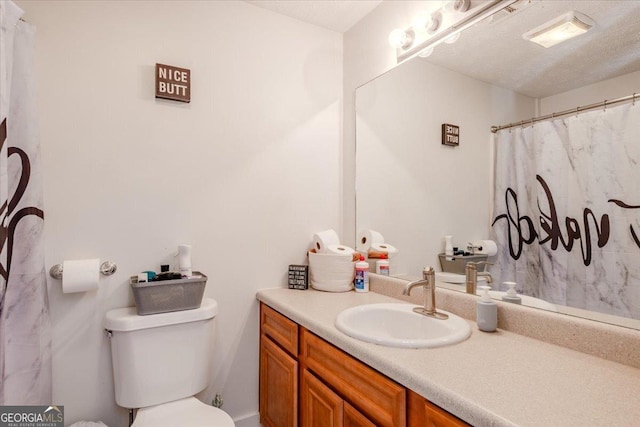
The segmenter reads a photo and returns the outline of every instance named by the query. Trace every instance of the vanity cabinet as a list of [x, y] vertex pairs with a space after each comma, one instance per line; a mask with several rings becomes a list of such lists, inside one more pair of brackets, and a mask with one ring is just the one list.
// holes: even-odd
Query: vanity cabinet
[[261, 302], [260, 311], [261, 326], [260, 343], [260, 420], [264, 427], [374, 427], [455, 427], [468, 426], [464, 422], [334, 346]]
[[260, 361], [259, 388], [260, 400], [259, 407], [261, 424], [265, 427], [298, 427], [298, 375], [299, 369], [298, 358], [298, 325], [262, 303], [260, 309]]
[[409, 427], [470, 427], [468, 424], [461, 420], [412, 391], [408, 390], [408, 403]]
[[[372, 421], [375, 425], [393, 427], [406, 426], [406, 389], [373, 369], [305, 329], [300, 328], [300, 356], [301, 370], [305, 372], [311, 372], [337, 393], [348, 403], [359, 411], [363, 416]], [[306, 427], [313, 425], [318, 426], [323, 424], [306, 424], [303, 411], [301, 424]]]
[[339, 396], [320, 380], [307, 370], [303, 369], [301, 374], [300, 397], [300, 406], [301, 426], [306, 427], [320, 426], [325, 427], [377, 427], [362, 414]]

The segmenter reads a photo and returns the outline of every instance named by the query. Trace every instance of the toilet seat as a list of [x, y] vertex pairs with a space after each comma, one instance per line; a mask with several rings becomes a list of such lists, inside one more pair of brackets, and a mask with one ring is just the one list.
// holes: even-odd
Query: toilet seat
[[184, 399], [149, 407], [139, 409], [132, 427], [228, 427], [236, 426], [230, 416], [220, 409], [207, 405], [203, 403], [195, 397], [190, 397]]

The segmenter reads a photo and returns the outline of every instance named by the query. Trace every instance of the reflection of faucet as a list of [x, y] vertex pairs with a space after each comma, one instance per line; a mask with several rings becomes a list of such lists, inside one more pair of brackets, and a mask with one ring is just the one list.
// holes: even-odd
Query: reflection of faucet
[[466, 287], [466, 292], [472, 294], [476, 295], [477, 281], [478, 276], [485, 277], [488, 283], [492, 283], [493, 282], [491, 274], [488, 272], [477, 272], [477, 266], [482, 265], [493, 265], [485, 261], [480, 261], [478, 262], [469, 262], [465, 265]]
[[441, 313], [436, 311], [435, 294], [435, 272], [433, 267], [427, 267], [423, 269], [423, 279], [410, 282], [405, 287], [403, 291], [403, 295], [409, 295], [412, 289], [417, 286], [423, 286], [424, 303], [422, 307], [416, 307], [412, 310], [419, 314], [443, 320], [448, 318], [448, 314]]

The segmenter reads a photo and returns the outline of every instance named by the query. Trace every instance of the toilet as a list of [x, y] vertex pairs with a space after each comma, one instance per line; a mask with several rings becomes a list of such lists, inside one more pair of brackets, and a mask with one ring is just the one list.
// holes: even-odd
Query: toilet
[[206, 388], [211, 378], [215, 330], [215, 317], [219, 311], [216, 300], [204, 298], [200, 308], [188, 310], [142, 316], [137, 315], [135, 307], [117, 309], [107, 312], [104, 325], [110, 337], [116, 402], [120, 406], [127, 408], [139, 408], [132, 427], [233, 427], [234, 423], [230, 416], [220, 409], [203, 403], [193, 396]]

